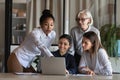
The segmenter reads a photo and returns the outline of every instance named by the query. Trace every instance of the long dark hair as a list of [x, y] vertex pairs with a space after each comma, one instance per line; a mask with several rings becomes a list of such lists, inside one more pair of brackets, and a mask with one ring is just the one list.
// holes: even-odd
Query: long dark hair
[[93, 54], [97, 53], [99, 49], [99, 48], [103, 48], [103, 47], [96, 33], [92, 31], [88, 31], [90, 32], [86, 32], [83, 36], [84, 37], [88, 39], [89, 39], [93, 46], [92, 48]]
[[55, 19], [53, 15], [51, 14], [50, 10], [46, 9], [42, 12], [42, 15], [39, 20], [39, 24], [42, 24], [43, 22], [44, 21], [48, 18], [52, 18], [54, 22], [55, 20]]

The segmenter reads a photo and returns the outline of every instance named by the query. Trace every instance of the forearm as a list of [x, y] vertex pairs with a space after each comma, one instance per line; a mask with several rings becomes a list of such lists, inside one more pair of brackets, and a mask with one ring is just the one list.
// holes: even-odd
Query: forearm
[[101, 69], [100, 68], [100, 73], [103, 75], [112, 75], [112, 69], [111, 65], [107, 64], [106, 66]]
[[[48, 48], [44, 46], [40, 46], [39, 49], [41, 50], [42, 54], [47, 56], [49, 57], [53, 56], [53, 55]], [[45, 53], [46, 54], [44, 54], [44, 53]]]
[[80, 67], [82, 68], [78, 71], [81, 73], [91, 75], [95, 75], [94, 71], [93, 71], [87, 67]]
[[43, 41], [40, 41], [34, 33], [31, 33], [32, 39], [35, 45], [36, 45], [43, 55], [45, 55], [49, 57], [53, 56], [53, 55], [50, 51], [42, 42]]

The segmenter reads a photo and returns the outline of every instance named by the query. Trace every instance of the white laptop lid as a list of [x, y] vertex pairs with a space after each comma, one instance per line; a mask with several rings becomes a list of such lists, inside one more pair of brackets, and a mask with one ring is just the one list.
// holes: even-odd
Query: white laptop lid
[[57, 75], [65, 75], [66, 74], [65, 69], [66, 69], [65, 62], [65, 58], [63, 57], [50, 57], [52, 58], [46, 57], [41, 57], [41, 66], [42, 74], [46, 74]]

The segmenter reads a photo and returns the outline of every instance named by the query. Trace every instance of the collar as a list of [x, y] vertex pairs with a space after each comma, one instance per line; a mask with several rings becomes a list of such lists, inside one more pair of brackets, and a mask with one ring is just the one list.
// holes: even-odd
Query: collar
[[50, 38], [51, 36], [52, 31], [47, 35], [49, 36], [46, 35], [42, 29], [41, 27], [40, 30], [42, 33], [42, 38], [43, 36], [46, 37]]
[[84, 33], [89, 31], [91, 28], [91, 26], [89, 25], [87, 30], [85, 31], [84, 31], [80, 28], [79, 27], [80, 31], [80, 32]]
[[66, 53], [63, 55], [60, 54], [59, 49], [58, 52], [61, 58], [62, 57], [65, 57], [69, 54], [67, 53]]

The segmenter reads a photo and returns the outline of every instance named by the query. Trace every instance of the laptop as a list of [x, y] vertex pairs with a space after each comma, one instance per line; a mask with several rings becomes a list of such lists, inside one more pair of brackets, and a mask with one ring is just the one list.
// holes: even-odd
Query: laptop
[[42, 74], [49, 75], [66, 75], [65, 68], [66, 70], [65, 59], [64, 57], [50, 57], [52, 58], [46, 57], [41, 57], [41, 66]]

